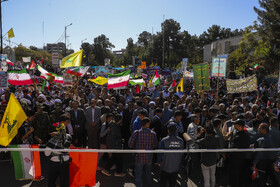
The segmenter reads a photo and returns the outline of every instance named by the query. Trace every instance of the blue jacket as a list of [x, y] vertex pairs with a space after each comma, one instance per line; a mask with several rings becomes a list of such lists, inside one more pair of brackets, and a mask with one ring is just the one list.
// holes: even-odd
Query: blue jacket
[[141, 121], [138, 116], [137, 116], [134, 122], [133, 123], [132, 132], [134, 132], [136, 130], [140, 130], [142, 125], [141, 126]]
[[[166, 172], [169, 173], [178, 172], [180, 168], [183, 155], [183, 153], [159, 153], [158, 156], [158, 163], [161, 163], [161, 169]], [[159, 149], [172, 150], [183, 150], [184, 148], [184, 143], [182, 139], [177, 136], [173, 135], [168, 135], [168, 136], [162, 139], [160, 143]]]

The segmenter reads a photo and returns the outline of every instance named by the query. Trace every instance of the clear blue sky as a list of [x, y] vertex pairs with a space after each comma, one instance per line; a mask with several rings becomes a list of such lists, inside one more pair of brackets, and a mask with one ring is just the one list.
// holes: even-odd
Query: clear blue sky
[[[172, 18], [181, 24], [181, 31], [186, 30], [192, 34], [200, 35], [204, 31], [214, 24], [220, 25], [222, 27], [236, 28], [240, 29], [252, 24], [254, 20], [257, 20], [257, 15], [252, 8], [258, 5], [258, 0], [9, 0], [1, 4], [2, 6], [3, 36], [13, 26], [15, 37], [10, 40], [15, 43], [21, 43], [25, 46], [33, 45], [42, 48], [43, 43], [53, 43], [57, 41], [64, 31], [64, 26], [73, 23], [67, 30], [68, 42], [74, 50], [78, 50], [82, 40], [86, 38], [88, 43], [93, 43], [93, 39], [101, 34], [105, 34], [116, 47], [112, 50], [117, 50], [125, 47], [127, 43], [127, 38], [132, 37], [137, 42], [138, 35], [143, 31], [147, 31], [156, 33], [161, 30], [161, 24], [163, 20], [163, 14], [166, 20]], [[42, 27], [44, 21], [44, 35]]]

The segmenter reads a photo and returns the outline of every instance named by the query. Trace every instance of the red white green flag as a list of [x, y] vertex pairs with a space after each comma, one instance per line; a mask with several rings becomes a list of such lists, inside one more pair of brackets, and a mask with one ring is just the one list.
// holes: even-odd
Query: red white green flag
[[158, 72], [158, 70], [156, 70], [156, 74], [153, 78], [151, 82], [152, 83], [154, 83], [154, 86], [158, 85], [160, 82], [160, 78]]
[[[15, 175], [16, 180], [29, 179], [37, 180], [41, 180], [41, 172], [40, 155], [38, 151], [12, 151], [11, 153], [14, 165]], [[11, 148], [39, 148], [39, 146], [37, 145], [29, 145], [25, 144], [23, 145], [10, 145]]]
[[36, 66], [35, 60], [33, 58], [30, 64], [28, 69], [34, 69]]
[[27, 70], [21, 70], [19, 71], [15, 70], [10, 70], [12, 71], [8, 71], [8, 82], [13, 85], [28, 85], [33, 84], [32, 78], [31, 77], [28, 73]]
[[14, 66], [14, 63], [12, 62], [8, 59], [6, 59], [7, 64], [8, 64], [12, 66]]
[[75, 76], [81, 76], [81, 77], [85, 75], [88, 70], [90, 66], [82, 67], [83, 66], [79, 67], [69, 68], [67, 71], [68, 74], [71, 74]]
[[108, 74], [108, 80], [107, 89], [121, 89], [126, 87], [129, 81], [130, 76], [130, 72], [132, 71], [128, 70], [118, 74]]
[[46, 70], [41, 67], [42, 66], [37, 65], [37, 69], [40, 73], [40, 78], [42, 78], [50, 81], [50, 82], [54, 81], [55, 77], [52, 73], [50, 73]]
[[52, 74], [54, 77], [54, 82], [63, 84], [63, 77], [61, 76], [55, 75], [57, 74], [52, 73]]
[[254, 69], [256, 69], [260, 67], [259, 64], [255, 64], [257, 65], [254, 65]]

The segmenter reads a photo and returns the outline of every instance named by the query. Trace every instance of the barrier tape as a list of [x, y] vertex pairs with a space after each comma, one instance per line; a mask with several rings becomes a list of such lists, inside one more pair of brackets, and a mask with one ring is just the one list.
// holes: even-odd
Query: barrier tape
[[108, 153], [198, 153], [225, 152], [258, 152], [262, 151], [269, 152], [273, 151], [277, 152], [280, 151], [280, 148], [259, 148], [253, 149], [255, 148], [247, 149], [193, 149], [173, 150], [165, 150], [161, 149], [151, 150], [133, 150], [129, 149], [125, 150], [115, 149], [59, 149], [39, 148], [0, 148], [0, 152], [15, 151], [36, 151], [43, 152], [47, 151], [60, 152], [87, 152]]

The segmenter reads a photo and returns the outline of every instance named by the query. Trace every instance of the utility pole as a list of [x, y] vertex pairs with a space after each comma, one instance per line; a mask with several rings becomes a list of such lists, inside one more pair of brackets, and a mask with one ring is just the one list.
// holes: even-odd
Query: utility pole
[[1, 55], [3, 52], [3, 43], [2, 28], [2, 2], [9, 1], [7, 0], [0, 0], [0, 25], [1, 33], [0, 31], [1, 45]]
[[66, 51], [67, 45], [66, 45], [67, 31], [67, 27], [71, 26], [72, 24], [72, 23], [66, 26], [65, 27], [65, 53], [64, 53], [66, 57]]
[[163, 34], [163, 55], [162, 53], [163, 57], [162, 56], [163, 60], [162, 58], [162, 63], [163, 69], [165, 64], [164, 63], [164, 42], [165, 44], [164, 39], [164, 25], [165, 15], [163, 15], [163, 22], [162, 26]]

